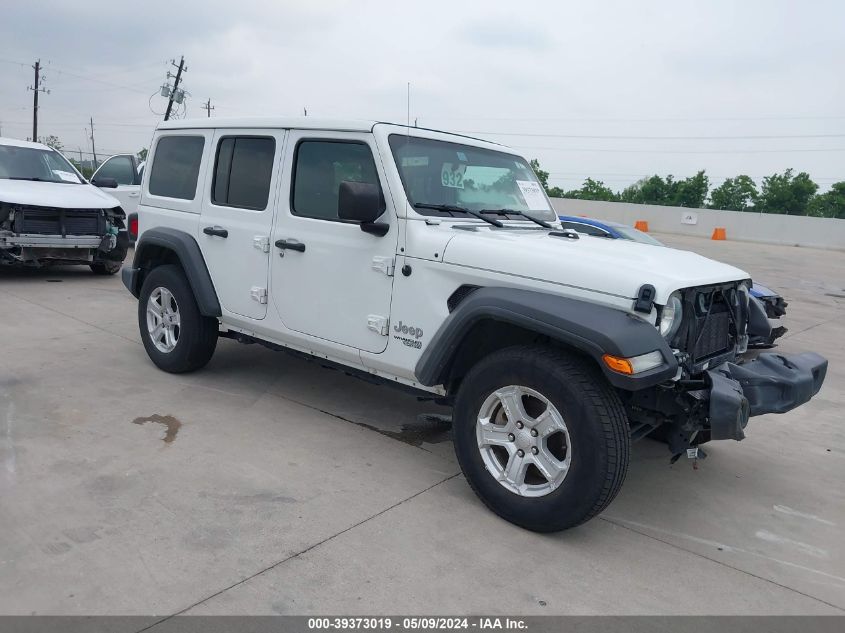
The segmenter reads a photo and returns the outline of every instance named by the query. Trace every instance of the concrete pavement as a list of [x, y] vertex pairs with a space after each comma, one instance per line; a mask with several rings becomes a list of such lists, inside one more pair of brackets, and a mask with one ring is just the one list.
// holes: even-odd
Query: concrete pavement
[[845, 610], [845, 492], [845, 437], [841, 412], [845, 403], [845, 326], [843, 322], [845, 253], [659, 235], [668, 242], [740, 266], [790, 300], [783, 351], [815, 350], [831, 360], [826, 386], [810, 404], [789, 414], [752, 419], [745, 442], [707, 444], [708, 457], [695, 471], [686, 461], [670, 465], [665, 446], [646, 440], [635, 445], [629, 475], [620, 495], [601, 517], [571, 532], [537, 536], [502, 521], [482, 507], [458, 472], [446, 429], [434, 422], [419, 422], [418, 414], [443, 411], [395, 390], [371, 385], [284, 354], [222, 340], [207, 370], [176, 377], [154, 369], [139, 343], [134, 300], [115, 278], [93, 277], [86, 268], [45, 271], [0, 273], [0, 614], [343, 613], [684, 614], [842, 614]]

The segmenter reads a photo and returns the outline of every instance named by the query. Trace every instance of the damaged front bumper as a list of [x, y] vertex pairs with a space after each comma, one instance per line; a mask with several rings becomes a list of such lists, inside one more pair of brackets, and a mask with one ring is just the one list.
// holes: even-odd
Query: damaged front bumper
[[709, 416], [710, 438], [714, 440], [723, 439], [742, 440], [745, 436], [744, 430], [750, 417], [770, 413], [785, 413], [809, 401], [820, 389], [825, 379], [828, 361], [816, 353], [806, 352], [799, 354], [762, 353], [755, 359], [741, 365], [727, 362], [705, 372], [705, 380], [709, 388]]

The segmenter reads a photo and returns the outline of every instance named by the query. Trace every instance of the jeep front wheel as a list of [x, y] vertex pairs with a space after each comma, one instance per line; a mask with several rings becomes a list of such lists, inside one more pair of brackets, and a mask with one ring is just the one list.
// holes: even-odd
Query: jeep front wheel
[[203, 316], [200, 312], [192, 290], [181, 269], [174, 265], [165, 265], [153, 269], [144, 280], [139, 297], [138, 318], [140, 332], [143, 344], [151, 360], [162, 370], [173, 373], [181, 373], [196, 370], [206, 365], [212, 356], [216, 346], [218, 334], [218, 324], [215, 318]]
[[613, 499], [619, 490], [627, 472], [630, 448], [628, 422], [620, 400], [598, 369], [588, 360], [547, 347], [521, 346], [501, 350], [480, 361], [464, 378], [456, 398], [453, 430], [456, 455], [469, 484], [487, 506], [508, 521], [537, 532], [558, 531], [579, 525], [600, 513]]

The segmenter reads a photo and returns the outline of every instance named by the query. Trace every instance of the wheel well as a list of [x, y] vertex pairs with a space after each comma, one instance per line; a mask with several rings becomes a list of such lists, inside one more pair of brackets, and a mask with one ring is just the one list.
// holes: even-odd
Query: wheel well
[[142, 286], [145, 278], [151, 270], [159, 266], [171, 264], [177, 265], [184, 270], [181, 260], [173, 250], [163, 246], [153, 244], [145, 247], [141, 252], [136, 260], [136, 266], [139, 270], [138, 281], [138, 289]]
[[564, 350], [575, 355], [589, 357], [579, 350], [567, 344], [526, 328], [509, 323], [490, 319], [484, 319], [473, 326], [456, 349], [446, 370], [446, 379], [443, 383], [451, 397], [456, 393], [464, 377], [474, 365], [487, 356], [501, 349], [519, 345], [541, 344]]

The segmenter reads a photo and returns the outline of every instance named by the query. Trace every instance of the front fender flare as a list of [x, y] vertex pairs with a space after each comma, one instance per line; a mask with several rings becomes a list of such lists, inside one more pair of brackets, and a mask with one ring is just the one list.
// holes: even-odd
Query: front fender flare
[[[427, 387], [445, 383], [452, 363], [463, 338], [481, 321], [490, 320], [511, 324], [537, 333], [576, 349], [594, 358], [610, 382], [618, 388], [633, 391], [653, 386], [672, 378], [677, 374], [678, 363], [669, 346], [654, 326], [625, 311], [576, 299], [534, 291], [499, 287], [479, 288], [465, 298], [445, 320], [424, 351], [414, 370], [419, 382]], [[610, 370], [601, 359], [604, 354], [628, 358], [648, 353], [659, 350], [664, 359], [664, 365], [633, 376], [624, 375]]]
[[199, 246], [193, 236], [183, 231], [169, 228], [155, 228], [143, 232], [136, 245], [132, 269], [124, 268], [123, 275], [124, 284], [135, 297], [139, 295], [145, 272], [145, 265], [152, 250], [162, 249], [171, 251], [179, 261], [195, 296], [200, 312], [203, 316], [218, 317], [222, 314], [220, 304], [209, 272]]

